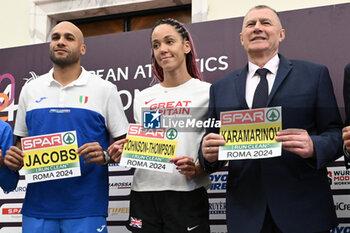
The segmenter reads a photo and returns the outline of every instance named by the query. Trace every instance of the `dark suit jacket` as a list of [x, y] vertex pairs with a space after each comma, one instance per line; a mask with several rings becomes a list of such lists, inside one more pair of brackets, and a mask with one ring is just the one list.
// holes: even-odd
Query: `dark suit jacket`
[[350, 125], [350, 63], [348, 64], [347, 64], [344, 70], [344, 75], [343, 92], [344, 102], [345, 106], [345, 110], [346, 116], [345, 125]]
[[[246, 233], [259, 233], [262, 226], [267, 204], [275, 222], [284, 233], [305, 233], [318, 232], [330, 229], [337, 225], [337, 220], [325, 166], [338, 157], [342, 142], [341, 134], [342, 122], [337, 106], [328, 69], [324, 66], [309, 62], [294, 60], [289, 61], [280, 55], [280, 62], [276, 78], [268, 100], [267, 107], [282, 106], [282, 129], [299, 128], [307, 130], [313, 141], [316, 155], [316, 159], [304, 159], [297, 155], [283, 150], [281, 157], [265, 159], [232, 161], [229, 162], [229, 174], [227, 182], [227, 223], [229, 232]], [[210, 91], [209, 118], [220, 119], [220, 112], [225, 111], [248, 109], [245, 97], [246, 80], [248, 65], [246, 67], [228, 74], [212, 85]], [[226, 161], [221, 161], [211, 164], [204, 159], [200, 148], [200, 162], [207, 172], [215, 172], [223, 166]], [[219, 129], [208, 129], [207, 133], [213, 132], [218, 133]]]
[[[344, 77], [343, 90], [343, 94], [345, 109], [346, 118], [345, 121], [345, 125], [348, 126], [350, 125], [350, 63], [346, 65], [344, 72]], [[346, 156], [344, 156], [345, 160], [346, 167], [349, 169], [350, 167], [350, 159]]]

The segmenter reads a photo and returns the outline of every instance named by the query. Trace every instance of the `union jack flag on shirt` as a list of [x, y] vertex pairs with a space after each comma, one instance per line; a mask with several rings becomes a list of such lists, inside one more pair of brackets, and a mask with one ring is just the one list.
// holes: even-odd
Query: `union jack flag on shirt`
[[130, 224], [128, 224], [132, 227], [138, 228], [142, 228], [142, 220], [140, 219], [135, 218], [131, 217], [130, 218]]

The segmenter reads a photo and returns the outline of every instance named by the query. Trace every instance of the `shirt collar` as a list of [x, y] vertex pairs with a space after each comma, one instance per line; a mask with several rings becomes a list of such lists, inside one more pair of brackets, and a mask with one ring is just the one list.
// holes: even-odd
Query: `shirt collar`
[[[89, 74], [82, 66], [82, 71], [80, 75], [77, 79], [65, 86], [65, 87], [76, 86], [82, 86], [86, 84], [88, 80]], [[53, 74], [53, 69], [52, 67], [48, 73], [49, 78], [48, 80], [48, 84], [49, 86], [56, 85], [61, 86], [61, 84], [54, 79]]]
[[[268, 69], [270, 73], [271, 73], [275, 76], [276, 76], [280, 60], [280, 59], [277, 53], [276, 55], [269, 60], [264, 66], [263, 68], [264, 68]], [[253, 63], [249, 61], [248, 64], [248, 78], [253, 78], [256, 72], [260, 67]]]

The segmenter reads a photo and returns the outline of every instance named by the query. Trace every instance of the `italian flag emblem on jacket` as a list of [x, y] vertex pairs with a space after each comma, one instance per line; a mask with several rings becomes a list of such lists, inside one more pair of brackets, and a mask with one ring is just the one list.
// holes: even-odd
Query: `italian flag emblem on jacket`
[[79, 102], [83, 104], [86, 104], [88, 101], [88, 96], [80, 96], [79, 98]]

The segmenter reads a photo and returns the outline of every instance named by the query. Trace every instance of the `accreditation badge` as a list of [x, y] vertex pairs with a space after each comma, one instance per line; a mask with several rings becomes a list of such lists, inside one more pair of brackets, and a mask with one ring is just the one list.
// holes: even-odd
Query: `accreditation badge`
[[134, 124], [130, 124], [127, 136], [129, 140], [128, 142], [124, 144], [123, 151], [120, 163], [121, 167], [122, 166], [145, 169], [150, 170], [162, 172], [172, 173], [174, 164], [169, 161], [174, 158], [176, 154], [177, 145], [177, 141], [173, 140], [165, 140], [166, 130], [163, 128], [144, 128], [140, 125]]
[[64, 132], [37, 136], [24, 138], [21, 139], [22, 147], [24, 154], [24, 172], [27, 183], [32, 183], [80, 176], [81, 174], [79, 157], [76, 153], [77, 147], [78, 149], [76, 131], [68, 131]]
[[220, 133], [224, 138], [227, 144], [219, 147], [219, 160], [231, 160], [254, 159], [260, 159], [281, 156], [282, 152], [282, 143], [275, 140], [276, 133], [282, 129], [282, 116], [281, 107], [273, 107], [269, 108], [265, 108], [239, 111], [221, 112], [220, 116], [221, 122]]

